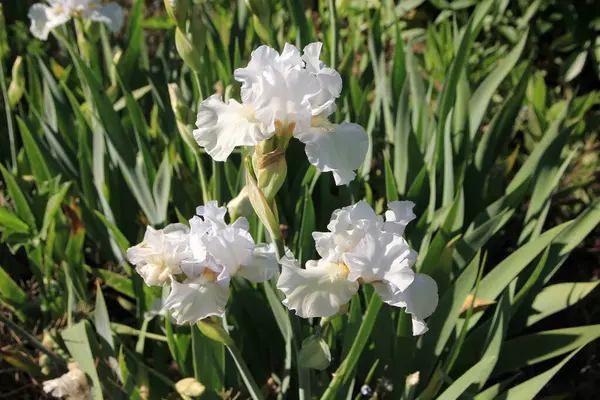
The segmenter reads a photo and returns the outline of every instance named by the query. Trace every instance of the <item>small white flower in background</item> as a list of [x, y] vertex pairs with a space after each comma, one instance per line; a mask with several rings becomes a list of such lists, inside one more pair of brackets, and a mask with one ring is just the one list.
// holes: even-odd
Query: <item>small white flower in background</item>
[[161, 285], [168, 283], [171, 275], [181, 273], [180, 262], [191, 257], [191, 252], [189, 244], [189, 228], [182, 224], [169, 224], [165, 229], [156, 230], [148, 225], [143, 241], [137, 245], [128, 249], [127, 253], [127, 257], [130, 262], [136, 266], [136, 270], [142, 277], [148, 286]]
[[254, 282], [262, 282], [271, 278], [278, 269], [275, 247], [263, 244], [256, 244], [248, 231], [249, 225], [245, 218], [239, 218], [232, 224], [225, 223], [226, 207], [218, 207], [217, 201], [212, 201], [196, 209], [197, 215], [190, 220], [190, 228], [182, 224], [171, 224], [161, 231], [148, 227], [143, 242], [127, 250], [129, 261], [136, 265], [136, 269], [148, 285], [158, 285], [170, 283], [171, 289], [163, 304], [178, 324], [193, 323], [213, 315], [223, 316], [230, 291], [230, 281], [233, 276], [238, 276]]
[[87, 20], [105, 23], [111, 31], [116, 33], [120, 31], [123, 21], [123, 9], [116, 3], [103, 4], [101, 0], [47, 0], [48, 4], [38, 3], [31, 6], [27, 15], [31, 20], [30, 30], [35, 37], [43, 40], [47, 40], [49, 32], [56, 27], [68, 22], [73, 17], [80, 17]]
[[368, 204], [362, 201], [357, 204], [334, 211], [328, 227], [329, 232], [313, 232], [317, 251], [322, 258], [317, 261], [308, 261], [304, 270], [289, 252], [282, 261], [282, 273], [276, 286], [287, 296], [283, 303], [302, 318], [317, 317], [329, 317], [338, 313], [341, 306], [349, 302], [358, 289], [360, 284], [371, 284], [384, 303], [399, 307], [403, 307], [412, 317], [414, 335], [419, 335], [427, 331], [424, 319], [433, 313], [438, 303], [437, 285], [433, 279], [426, 275], [415, 273], [412, 268], [416, 260], [417, 254], [401, 235], [405, 227], [415, 216], [412, 210], [415, 205], [411, 202], [392, 202], [388, 204], [389, 209], [385, 214], [385, 220], [376, 214]]
[[337, 125], [326, 120], [336, 109], [335, 101], [341, 94], [342, 80], [338, 72], [325, 66], [319, 59], [322, 43], [318, 42], [305, 46], [302, 57], [296, 47], [286, 43], [282, 53], [264, 45], [253, 51], [247, 67], [234, 71], [234, 78], [242, 84], [241, 93], [242, 103], [232, 100], [225, 104], [220, 95], [214, 95], [202, 102], [199, 108], [194, 136], [197, 142], [217, 161], [225, 161], [236, 146], [253, 146], [275, 135], [293, 135], [307, 145], [305, 149], [309, 162], [323, 172], [333, 172], [337, 186], [347, 184], [355, 178], [355, 172], [363, 162], [368, 148], [368, 137], [365, 129], [356, 124], [346, 123]]
[[58, 398], [63, 398], [71, 400], [87, 400], [92, 398], [85, 373], [80, 369], [76, 363], [70, 363], [68, 367], [70, 371], [58, 378], [43, 382], [43, 388], [44, 392]]

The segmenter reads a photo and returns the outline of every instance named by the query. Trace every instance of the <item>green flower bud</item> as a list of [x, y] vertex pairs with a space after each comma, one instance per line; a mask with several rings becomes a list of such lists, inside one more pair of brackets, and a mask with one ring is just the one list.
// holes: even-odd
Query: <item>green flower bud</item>
[[11, 109], [15, 107], [22, 97], [24, 93], [25, 89], [25, 78], [23, 64], [23, 58], [19, 55], [15, 60], [12, 69], [12, 79], [10, 84], [8, 88], [8, 102]]
[[165, 9], [170, 18], [176, 23], [179, 28], [184, 29], [188, 10], [189, 0], [164, 0]]
[[193, 112], [188, 106], [178, 85], [174, 83], [168, 84], [168, 89], [171, 106], [174, 113], [178, 122], [183, 122], [181, 123], [188, 124], [193, 123]]
[[281, 232], [279, 228], [279, 221], [276, 213], [271, 208], [264, 194], [258, 186], [254, 177], [251, 172], [252, 170], [252, 163], [250, 158], [248, 155], [245, 160], [246, 168], [246, 180], [248, 191], [248, 196], [253, 208], [260, 220], [266, 228], [272, 239], [276, 241], [281, 239]]
[[230, 346], [233, 342], [231, 338], [219, 322], [210, 318], [205, 318], [207, 319], [200, 320], [197, 325], [201, 332], [206, 336], [211, 339], [222, 343], [227, 346]]
[[247, 186], [244, 186], [238, 195], [230, 201], [227, 205], [228, 211], [232, 221], [234, 221], [240, 217], [249, 217], [252, 213], [252, 205], [249, 199]]
[[179, 27], [176, 31], [176, 47], [179, 54], [186, 64], [196, 72], [199, 72], [201, 68], [201, 55], [190, 40], [191, 36], [189, 36], [182, 31]]
[[319, 370], [323, 370], [327, 368], [331, 361], [331, 354], [328, 346], [324, 340], [320, 336], [311, 335], [303, 341], [301, 349], [299, 353], [298, 360], [299, 365], [304, 368], [310, 368]]

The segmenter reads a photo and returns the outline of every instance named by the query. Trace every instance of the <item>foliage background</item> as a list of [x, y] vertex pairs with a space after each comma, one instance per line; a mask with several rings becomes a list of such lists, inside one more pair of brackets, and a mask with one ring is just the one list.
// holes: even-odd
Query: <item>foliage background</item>
[[[13, 127], [0, 125], [0, 160], [4, 168], [0, 191], [3, 223], [0, 253], [0, 385], [4, 397], [40, 398], [43, 373], [57, 374], [60, 362], [39, 351], [41, 342], [61, 359], [74, 349], [49, 344], [49, 338], [73, 322], [88, 318], [93, 323], [85, 327], [93, 340], [112, 340], [98, 322], [99, 298], [104, 299], [115, 336], [117, 359], [119, 352], [159, 370], [171, 380], [199, 374], [191, 356], [176, 354], [191, 346], [197, 354], [225, 354], [179, 328], [173, 337], [159, 318], [146, 322], [144, 315], [160, 292], [144, 288], [118, 256], [120, 248], [140, 240], [144, 225], [190, 218], [196, 205], [212, 197], [226, 203], [242, 186], [239, 157], [224, 165], [216, 165], [186, 142], [179, 125], [200, 98], [217, 90], [235, 94], [231, 70], [246, 63], [251, 49], [266, 41], [279, 49], [284, 41], [307, 43], [312, 36], [325, 42], [325, 60], [343, 75], [345, 88], [336, 120], [350, 119], [366, 126], [373, 138], [371, 158], [350, 188], [335, 188], [329, 175], [313, 176], [297, 142], [288, 149], [289, 178], [279, 198], [287, 240], [304, 261], [315, 255], [306, 232], [323, 229], [332, 210], [364, 197], [377, 206], [399, 195], [417, 201], [419, 216], [434, 210], [407, 234], [413, 243], [430, 243], [419, 251], [433, 266], [443, 262], [455, 233], [464, 232], [475, 214], [503, 195], [506, 187], [557, 126], [555, 147], [534, 170], [525, 198], [497, 215], [504, 221], [486, 244], [485, 274], [541, 232], [578, 217], [597, 200], [598, 189], [599, 15], [595, 1], [495, 1], [464, 63], [464, 77], [452, 62], [460, 52], [458, 33], [474, 18], [476, 1], [390, 1], [380, 1], [270, 2], [255, 16], [240, 2], [207, 2], [201, 19], [207, 40], [201, 74], [193, 74], [175, 51], [173, 25], [163, 13], [162, 1], [128, 4], [129, 24], [116, 38], [113, 49], [104, 30], [98, 34], [96, 69], [101, 97], [73, 55], [59, 41], [39, 42], [29, 36], [26, 14], [30, 2], [3, 2], [6, 31], [0, 33], [4, 80], [23, 92], [9, 112]], [[455, 87], [454, 112], [469, 116], [451, 120], [457, 133], [474, 120], [472, 103], [463, 104], [502, 61], [517, 55], [482, 112], [475, 143], [486, 137], [496, 138], [479, 157], [476, 149], [455, 145], [451, 171], [446, 167], [447, 153], [438, 160], [434, 197], [426, 184], [414, 186], [428, 157], [423, 124], [436, 124], [435, 140], [445, 140], [439, 105], [447, 87]], [[246, 328], [232, 332], [259, 383], [276, 386], [269, 374], [280, 374], [285, 360], [280, 350], [255, 353], [253, 343], [270, 343], [275, 350], [286, 345], [262, 291], [239, 285], [229, 306], [229, 324]], [[596, 341], [583, 348], [540, 394], [594, 398], [600, 379]], [[571, 255], [547, 284], [596, 282], [599, 274], [600, 238], [596, 218], [575, 244]], [[518, 314], [505, 337], [600, 323], [596, 289], [581, 301], [521, 330]], [[354, 392], [366, 383], [381, 396], [387, 395], [386, 382], [398, 379], [385, 366], [388, 339], [374, 335], [359, 362]], [[336, 367], [349, 348], [343, 333], [356, 329], [356, 321], [343, 317], [329, 338]], [[465, 174], [464, 225], [456, 228], [447, 216], [462, 183], [458, 175]], [[516, 369], [516, 382], [524, 382], [555, 366], [555, 358]], [[178, 82], [185, 99], [180, 120], [169, 105], [167, 83]], [[224, 358], [227, 388], [244, 388], [229, 358]], [[129, 334], [124, 326], [175, 339], [169, 343]], [[381, 313], [374, 332], [398, 321], [398, 313]], [[19, 204], [10, 176], [23, 193], [32, 217]], [[542, 251], [520, 277], [527, 279], [544, 256]], [[23, 76], [10, 74], [18, 56], [23, 57]], [[147, 374], [134, 371], [140, 397]], [[314, 372], [314, 382], [327, 386], [328, 375]], [[13, 164], [9, 132], [12, 128], [17, 165]], [[486, 311], [482, 320], [495, 319], [494, 305]], [[121, 50], [116, 69], [110, 65], [116, 49]], [[262, 236], [256, 219], [252, 220], [255, 236]], [[370, 381], [369, 372], [376, 359], [380, 360]], [[204, 385], [217, 377], [201, 374]], [[134, 189], [145, 185], [131, 182], [149, 182], [148, 191]], [[483, 174], [469, 176], [470, 165]], [[449, 282], [457, 272], [442, 275]], [[449, 232], [439, 234], [449, 220]], [[304, 325], [304, 334], [315, 328]]]

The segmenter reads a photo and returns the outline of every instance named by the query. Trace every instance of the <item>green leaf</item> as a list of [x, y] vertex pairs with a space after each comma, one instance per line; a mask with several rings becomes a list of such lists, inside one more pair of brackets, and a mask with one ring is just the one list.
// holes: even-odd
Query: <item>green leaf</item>
[[421, 379], [426, 381], [433, 370], [437, 361], [440, 357], [454, 331], [464, 303], [475, 284], [480, 266], [482, 256], [478, 253], [468, 266], [464, 270], [457, 279], [446, 291], [441, 297], [438, 306], [428, 321], [428, 325], [429, 331], [423, 337], [419, 351], [416, 357], [416, 367], [421, 373]]
[[500, 60], [497, 66], [485, 79], [478, 87], [473, 94], [469, 102], [469, 117], [470, 135], [473, 139], [480, 126], [492, 97], [502, 82], [515, 66], [521, 55], [528, 37], [528, 30], [522, 34], [521, 40], [514, 47], [512, 51]]
[[102, 386], [98, 374], [95, 361], [97, 356], [93, 353], [92, 349], [97, 349], [99, 348], [88, 321], [84, 320], [72, 326], [63, 330], [61, 335], [70, 354], [77, 363], [79, 368], [87, 375], [91, 378], [91, 391], [94, 399], [103, 399]]
[[45, 160], [44, 153], [42, 153], [29, 129], [23, 120], [17, 116], [16, 118], [23, 142], [24, 147], [34, 176], [39, 184], [51, 179], [52, 175]]
[[386, 199], [387, 203], [398, 200], [398, 190], [397, 190], [393, 172], [389, 162], [389, 158], [387, 155], [384, 157], [385, 177], [385, 187]]
[[12, 174], [8, 172], [2, 164], [0, 164], [0, 171], [2, 174], [9, 194], [14, 202], [16, 214], [20, 219], [28, 225], [32, 232], [36, 232], [37, 230], [35, 219], [30, 207], [27, 199]]
[[0, 225], [3, 229], [3, 234], [5, 235], [7, 234], [6, 230], [7, 228], [17, 233], [27, 234], [29, 231], [29, 226], [9, 210], [4, 207], [0, 207]]
[[115, 348], [112, 335], [110, 320], [108, 312], [102, 291], [101, 287], [99, 283], [97, 283], [96, 288], [96, 298], [94, 316], [94, 322], [96, 330], [100, 337], [106, 341], [114, 352]]
[[10, 308], [20, 320], [25, 321], [27, 315], [26, 310], [31, 305], [29, 297], [21, 287], [6, 273], [2, 267], [0, 267], [0, 302]]
[[320, 400], [326, 400], [335, 399], [339, 388], [346, 384], [350, 378], [359, 358], [365, 347], [370, 336], [379, 311], [383, 303], [377, 295], [372, 295], [365, 316], [358, 332], [347, 356], [342, 362], [338, 368], [332, 380]]
[[497, 358], [493, 357], [484, 357], [460, 377], [441, 394], [435, 399], [440, 400], [452, 400], [460, 398], [467, 389], [472, 385], [485, 379], [485, 373]]
[[573, 222], [569, 221], [546, 231], [539, 237], [535, 240], [526, 244], [515, 251], [508, 257], [501, 262], [482, 279], [479, 290], [479, 297], [489, 300], [495, 299], [510, 283], [515, 278], [525, 269], [534, 258], [538, 255], [565, 229]]
[[164, 157], [159, 167], [153, 186], [153, 194], [156, 206], [157, 216], [157, 221], [165, 222], [167, 217], [167, 210], [169, 202], [169, 199], [171, 192], [172, 166], [167, 152], [166, 151]]
[[528, 316], [526, 325], [530, 326], [543, 319], [551, 315], [561, 311], [573, 305], [585, 297], [597, 287], [600, 281], [594, 282], [573, 282], [554, 284], [543, 289], [535, 298], [533, 302], [529, 316]]
[[109, 231], [123, 253], [126, 253], [127, 249], [130, 247], [130, 243], [120, 230], [101, 213], [99, 211], [95, 211], [95, 215], [99, 218]]
[[556, 374], [583, 346], [574, 351], [554, 367], [510, 389], [504, 394], [500, 396], [510, 400], [517, 400], [534, 399], [537, 395], [548, 383]]
[[45, 239], [48, 233], [48, 230], [52, 221], [53, 221], [56, 214], [60, 208], [63, 201], [71, 185], [71, 182], [67, 182], [63, 184], [58, 193], [53, 194], [49, 199], [47, 203], [44, 215], [42, 228], [40, 232], [41, 239]]
[[521, 368], [539, 363], [575, 350], [600, 337], [600, 325], [589, 325], [585, 326], [544, 331], [518, 337], [510, 340], [505, 343], [494, 371], [494, 376]]

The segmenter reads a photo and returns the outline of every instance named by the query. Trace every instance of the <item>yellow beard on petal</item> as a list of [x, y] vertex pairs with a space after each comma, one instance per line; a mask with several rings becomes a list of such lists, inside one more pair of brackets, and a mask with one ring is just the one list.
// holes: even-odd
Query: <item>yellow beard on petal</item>
[[217, 278], [217, 274], [215, 272], [208, 268], [205, 268], [205, 269], [202, 274], [202, 277], [206, 278], [208, 281], [212, 282], [216, 282]]

